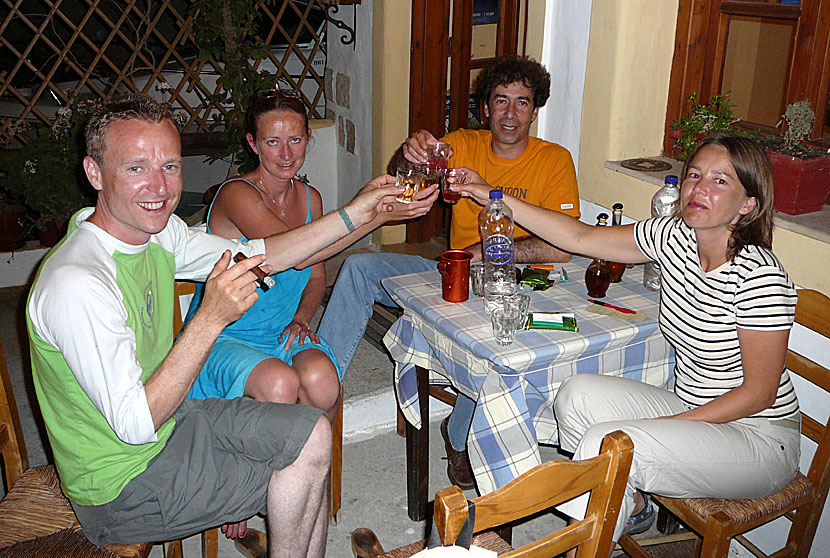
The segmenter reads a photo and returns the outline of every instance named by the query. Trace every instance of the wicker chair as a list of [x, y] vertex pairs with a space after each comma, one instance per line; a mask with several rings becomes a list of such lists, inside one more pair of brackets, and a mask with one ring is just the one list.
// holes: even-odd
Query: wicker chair
[[[703, 558], [727, 557], [731, 538], [736, 538], [757, 556], [769, 556], [740, 535], [783, 515], [792, 521], [786, 545], [772, 556], [779, 558], [808, 556], [824, 506], [830, 484], [830, 428], [802, 413], [802, 434], [818, 444], [807, 475], [799, 474], [782, 490], [764, 498], [733, 500], [710, 498], [676, 499], [654, 496], [658, 503], [701, 537], [696, 544], [696, 554]], [[799, 290], [795, 321], [830, 339], [830, 298], [815, 290]], [[826, 391], [830, 392], [830, 370], [791, 350], [786, 357], [786, 368]], [[618, 542], [631, 557], [646, 558], [650, 555], [643, 548], [649, 541], [638, 541], [629, 536], [623, 536]]]
[[[613, 546], [611, 539], [618, 515], [633, 455], [633, 445], [629, 437], [620, 430], [605, 436], [599, 457], [582, 461], [554, 460], [538, 466], [499, 489], [475, 499], [475, 532], [479, 533], [472, 542], [478, 546], [492, 550], [505, 557], [524, 558], [559, 555], [571, 548], [577, 547], [577, 558], [608, 557]], [[537, 541], [515, 550], [490, 529], [543, 511], [589, 491], [591, 492], [586, 518], [569, 525]], [[436, 493], [434, 509], [435, 525], [445, 546], [455, 541], [467, 517], [467, 501], [462, 491], [455, 485]], [[425, 540], [382, 554], [388, 558], [403, 558], [411, 556], [424, 548]]]
[[78, 532], [80, 527], [69, 502], [62, 493], [55, 468], [51, 465], [29, 468], [19, 417], [3, 350], [0, 344], [0, 448], [2, 452], [8, 493], [0, 503], [0, 557], [60, 556], [70, 558], [88, 558], [147, 557], [153, 543], [144, 543], [129, 545], [106, 545], [104, 550], [97, 548]]

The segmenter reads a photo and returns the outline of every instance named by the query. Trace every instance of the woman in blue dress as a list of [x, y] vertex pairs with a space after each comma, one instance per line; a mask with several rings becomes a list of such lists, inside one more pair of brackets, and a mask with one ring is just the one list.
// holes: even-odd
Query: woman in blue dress
[[[223, 331], [189, 394], [189, 398], [230, 398], [246, 396], [259, 400], [307, 404], [327, 411], [331, 420], [336, 412], [340, 391], [340, 379], [334, 356], [327, 343], [309, 329], [309, 322], [321, 301], [326, 283], [324, 261], [302, 269], [289, 269], [273, 275], [276, 284], [266, 292], [258, 289], [259, 299], [244, 316]], [[301, 226], [322, 216], [322, 199], [318, 191], [297, 175], [304, 163], [311, 134], [303, 101], [292, 92], [268, 91], [253, 97], [246, 116], [247, 143], [260, 159], [259, 166], [247, 174], [230, 179], [221, 185], [208, 209], [206, 220], [209, 232], [228, 238], [261, 238]], [[194, 313], [201, 300], [201, 289], [197, 289], [187, 319]]]
[[[309, 328], [309, 322], [321, 302], [326, 283], [323, 255], [318, 255], [310, 267], [294, 268], [272, 275], [276, 284], [267, 291], [258, 288], [259, 299], [241, 318], [223, 330], [188, 396], [192, 399], [250, 397], [258, 400], [309, 405], [325, 410], [332, 421], [338, 409], [341, 375], [333, 352], [327, 343]], [[209, 206], [206, 219], [208, 231], [232, 239], [263, 238], [299, 227], [322, 216], [322, 201], [320, 193], [298, 174], [304, 163], [311, 134], [304, 103], [296, 93], [270, 89], [253, 97], [246, 114], [246, 141], [261, 162], [252, 172], [228, 180], [220, 185]], [[428, 211], [438, 195], [434, 186], [422, 191], [416, 203], [393, 205], [392, 210], [379, 215], [374, 221], [360, 227], [327, 250], [341, 249], [387, 221], [420, 217]], [[241, 539], [247, 553], [255, 555], [265, 547], [265, 535], [246, 526], [244, 521], [221, 527], [228, 538]], [[204, 285], [198, 285], [184, 323], [194, 314], [201, 300]]]

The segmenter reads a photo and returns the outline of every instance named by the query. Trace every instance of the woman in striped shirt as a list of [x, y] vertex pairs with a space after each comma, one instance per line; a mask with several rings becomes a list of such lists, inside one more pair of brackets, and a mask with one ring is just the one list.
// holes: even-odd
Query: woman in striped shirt
[[[555, 401], [561, 448], [574, 453], [574, 460], [597, 456], [603, 435], [618, 429], [627, 433], [634, 442], [635, 454], [614, 538], [646, 530], [654, 520], [654, 510], [644, 492], [674, 497], [748, 498], [765, 496], [785, 486], [797, 472], [800, 449], [800, 415], [797, 399], [784, 362], [797, 299], [793, 283], [771, 250], [773, 183], [770, 163], [762, 148], [752, 139], [719, 134], [702, 141], [688, 159], [683, 172], [679, 216], [650, 219], [623, 227], [592, 227], [566, 216], [508, 198], [516, 220], [525, 228], [564, 250], [612, 261], [638, 263], [654, 260], [660, 263], [662, 286], [659, 325], [676, 354], [675, 383], [673, 392], [624, 378], [601, 375], [576, 375], [563, 383]], [[480, 203], [486, 202], [488, 185], [466, 168], [459, 175], [457, 188]], [[584, 515], [587, 495], [559, 507], [572, 518]]]

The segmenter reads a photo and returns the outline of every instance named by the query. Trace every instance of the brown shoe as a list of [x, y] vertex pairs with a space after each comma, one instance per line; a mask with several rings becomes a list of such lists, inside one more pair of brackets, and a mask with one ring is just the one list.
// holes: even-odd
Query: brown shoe
[[448, 460], [447, 473], [450, 481], [463, 490], [473, 489], [475, 485], [472, 472], [467, 455], [467, 450], [460, 451], [453, 448], [450, 442], [447, 428], [449, 419], [449, 415], [440, 423], [440, 431], [444, 441]]
[[255, 529], [248, 528], [244, 537], [240, 538], [235, 541], [235, 545], [238, 551], [248, 558], [268, 558], [268, 551], [267, 538], [266, 534]]
[[375, 558], [384, 554], [384, 551], [376, 535], [371, 529], [365, 528], [358, 528], [353, 531], [351, 535], [351, 544], [353, 553], [356, 558]]

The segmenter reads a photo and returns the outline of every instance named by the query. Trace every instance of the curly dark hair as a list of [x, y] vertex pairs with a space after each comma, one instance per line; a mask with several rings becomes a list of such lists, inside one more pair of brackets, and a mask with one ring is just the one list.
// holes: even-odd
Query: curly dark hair
[[540, 63], [529, 57], [522, 57], [515, 55], [510, 55], [499, 58], [491, 65], [483, 69], [476, 78], [475, 87], [480, 103], [489, 105], [490, 98], [495, 88], [500, 85], [508, 85], [520, 81], [533, 91], [533, 98], [534, 108], [543, 107], [550, 96], [550, 74]]
[[137, 120], [157, 124], [163, 121], [168, 121], [175, 127], [177, 126], [175, 117], [168, 107], [143, 94], [133, 94], [114, 98], [100, 105], [91, 115], [85, 130], [85, 135], [88, 155], [100, 165], [103, 165], [104, 139], [110, 125], [117, 120]]
[[773, 221], [773, 180], [771, 163], [763, 148], [758, 141], [746, 137], [728, 134], [714, 134], [703, 139], [695, 148], [687, 159], [683, 171], [684, 179], [697, 154], [704, 148], [710, 146], [719, 146], [725, 148], [746, 195], [756, 199], [755, 207], [746, 215], [742, 215], [733, 227], [726, 255], [733, 263], [735, 258], [746, 245], [754, 245], [768, 249], [772, 249]]

